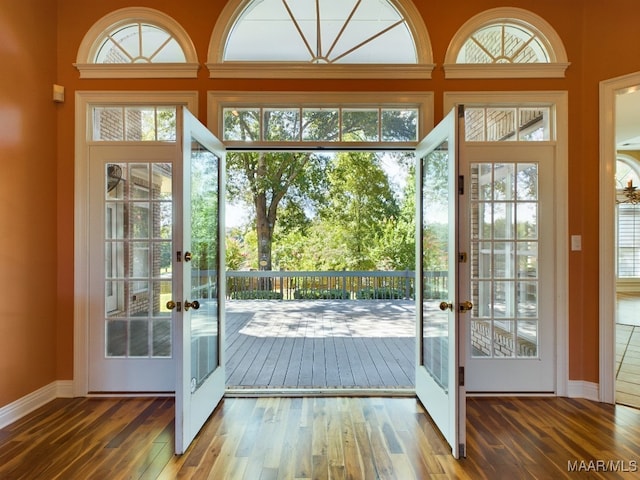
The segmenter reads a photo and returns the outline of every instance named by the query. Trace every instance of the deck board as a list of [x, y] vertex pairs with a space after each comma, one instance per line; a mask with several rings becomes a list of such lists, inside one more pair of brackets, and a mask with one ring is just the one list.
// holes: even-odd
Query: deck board
[[227, 387], [235, 388], [413, 388], [415, 367], [415, 320], [413, 302], [357, 301], [298, 301], [294, 302], [268, 301], [229, 301], [226, 306], [226, 345]]

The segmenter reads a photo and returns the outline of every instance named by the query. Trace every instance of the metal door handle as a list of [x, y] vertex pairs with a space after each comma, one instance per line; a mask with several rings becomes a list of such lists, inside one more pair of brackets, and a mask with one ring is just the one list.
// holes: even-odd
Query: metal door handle
[[200, 307], [200, 303], [196, 300], [195, 300], [192, 302], [185, 300], [184, 305], [185, 312], [187, 310], [189, 310], [189, 308], [193, 308], [194, 310], [198, 310]]
[[176, 308], [176, 302], [172, 301], [174, 300], [169, 300], [168, 302], [167, 300], [166, 307], [167, 309], [172, 310], [175, 308]]
[[453, 304], [445, 301], [444, 301], [439, 304], [439, 306], [440, 310], [444, 311], [449, 310], [453, 311]]
[[464, 301], [466, 302], [462, 302], [459, 306], [459, 311], [461, 312], [468, 311], [472, 310], [473, 306], [472, 302], [468, 301]]

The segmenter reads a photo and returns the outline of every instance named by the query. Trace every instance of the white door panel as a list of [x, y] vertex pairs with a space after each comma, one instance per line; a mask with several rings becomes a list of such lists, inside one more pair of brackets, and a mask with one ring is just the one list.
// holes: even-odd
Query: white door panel
[[498, 145], [476, 145], [466, 143], [461, 170], [468, 184], [461, 207], [461, 250], [467, 254], [467, 261], [461, 271], [460, 286], [475, 306], [463, 323], [466, 355], [466, 392], [555, 392], [555, 330], [555, 260], [553, 146], [504, 142]]
[[[463, 110], [461, 106], [459, 110], [453, 110], [419, 145], [416, 151], [417, 164], [416, 187], [417, 196], [416, 269], [418, 273], [416, 301], [418, 343], [416, 365], [416, 393], [449, 444], [455, 458], [465, 456], [465, 393], [459, 377], [460, 368], [458, 322], [461, 315], [459, 310], [460, 302], [457, 296], [457, 252], [458, 154], [459, 144], [458, 135], [464, 121]], [[431, 288], [430, 281], [435, 271], [442, 275], [442, 270], [446, 270], [448, 280], [446, 296], [442, 298], [440, 290]]]
[[168, 256], [172, 241], [170, 228], [172, 203], [171, 190], [173, 164], [177, 160], [178, 147], [170, 144], [161, 146], [121, 145], [94, 145], [89, 148], [90, 203], [89, 208], [90, 233], [89, 366], [89, 392], [173, 392], [175, 388], [174, 330], [170, 313], [164, 306], [164, 297], [170, 294], [172, 286], [171, 262]]
[[223, 356], [225, 279], [224, 270], [224, 185], [225, 157], [224, 146], [184, 107], [183, 112], [183, 160], [176, 174], [180, 188], [180, 195], [183, 200], [181, 215], [174, 228], [176, 239], [175, 260], [176, 270], [180, 277], [174, 300], [174, 310], [177, 321], [178, 339], [176, 347], [179, 360], [176, 389], [176, 421], [175, 452], [182, 455], [224, 395], [225, 383], [225, 373]]

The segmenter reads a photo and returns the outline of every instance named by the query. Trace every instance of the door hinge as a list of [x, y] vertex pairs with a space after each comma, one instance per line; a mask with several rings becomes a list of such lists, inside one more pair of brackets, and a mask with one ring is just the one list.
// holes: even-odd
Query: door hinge
[[466, 444], [462, 443], [461, 442], [458, 446], [458, 458], [466, 458]]
[[459, 264], [460, 263], [466, 263], [467, 261], [467, 253], [465, 252], [459, 252], [458, 257]]
[[458, 180], [458, 194], [460, 195], [464, 195], [464, 175], [459, 175]]
[[176, 261], [179, 262], [177, 263], [182, 262], [182, 253], [181, 251], [177, 251], [176, 254]]
[[465, 370], [464, 366], [459, 366], [459, 386], [464, 386], [465, 384]]

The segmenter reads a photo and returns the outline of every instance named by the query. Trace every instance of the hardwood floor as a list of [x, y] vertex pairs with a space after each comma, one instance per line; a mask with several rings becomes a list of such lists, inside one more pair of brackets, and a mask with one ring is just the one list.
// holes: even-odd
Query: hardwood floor
[[640, 298], [637, 294], [617, 293], [616, 330], [616, 402], [622, 404], [640, 408], [640, 317], [638, 313], [640, 306]]
[[534, 479], [590, 478], [615, 479], [637, 478], [640, 465], [640, 410], [582, 400], [562, 398], [473, 398], [468, 400], [467, 459], [455, 460], [420, 404], [413, 398], [314, 397], [296, 398], [261, 397], [257, 398], [226, 398], [216, 410], [184, 456], [173, 456], [173, 400], [164, 398], [132, 399], [57, 399], [0, 431], [0, 480], [90, 479], [95, 480], [148, 479], [366, 479]]

